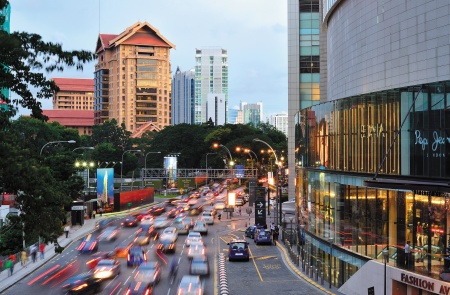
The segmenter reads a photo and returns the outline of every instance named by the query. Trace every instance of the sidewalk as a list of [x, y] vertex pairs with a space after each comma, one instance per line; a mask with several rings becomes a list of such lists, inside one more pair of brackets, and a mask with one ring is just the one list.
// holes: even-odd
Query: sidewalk
[[[12, 276], [8, 276], [10, 270], [3, 270], [0, 274], [0, 293], [4, 291], [24, 278], [37, 269], [44, 265], [58, 255], [55, 251], [55, 247], [54, 244], [48, 244], [45, 248], [44, 259], [40, 259], [38, 252], [35, 264], [32, 261], [30, 256], [27, 263], [24, 268], [19, 261], [14, 265], [14, 271]], [[101, 218], [99, 215], [96, 219], [91, 219], [85, 220], [83, 226], [77, 225], [72, 227], [68, 238], [66, 238], [65, 233], [58, 238], [58, 242], [62, 247], [66, 247], [83, 236], [95, 230], [95, 225], [97, 221], [107, 218], [104, 214]]]

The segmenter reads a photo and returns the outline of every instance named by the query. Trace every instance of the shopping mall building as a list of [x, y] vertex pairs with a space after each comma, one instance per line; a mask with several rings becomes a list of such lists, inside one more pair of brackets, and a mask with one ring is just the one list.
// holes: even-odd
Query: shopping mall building
[[306, 243], [299, 246], [304, 261], [322, 272], [325, 279], [345, 294], [368, 294], [373, 290], [377, 294], [398, 294], [450, 294], [450, 229], [450, 2], [446, 0], [367, 0], [288, 0], [289, 46], [289, 170], [297, 172], [290, 175], [290, 194], [296, 196], [298, 228], [305, 233]]

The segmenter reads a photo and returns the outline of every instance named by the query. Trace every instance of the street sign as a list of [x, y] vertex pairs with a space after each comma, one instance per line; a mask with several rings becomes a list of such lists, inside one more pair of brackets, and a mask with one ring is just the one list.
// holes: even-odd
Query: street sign
[[86, 209], [86, 206], [72, 206], [71, 209], [73, 211], [78, 210], [82, 210]]
[[264, 225], [262, 226], [266, 225], [266, 201], [265, 194], [266, 196], [266, 191], [264, 187], [255, 187], [255, 224]]
[[249, 206], [253, 206], [253, 205], [255, 198], [255, 187], [257, 187], [257, 179], [255, 178], [251, 178], [248, 183], [249, 189]]
[[234, 208], [225, 208], [224, 207], [223, 212], [234, 212]]

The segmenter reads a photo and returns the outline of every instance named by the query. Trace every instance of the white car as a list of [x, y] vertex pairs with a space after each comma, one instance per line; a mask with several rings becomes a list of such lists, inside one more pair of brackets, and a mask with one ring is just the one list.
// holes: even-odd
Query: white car
[[202, 218], [205, 222], [205, 223], [209, 225], [213, 225], [214, 223], [214, 217], [212, 213], [210, 212], [203, 212], [202, 214]]
[[184, 275], [181, 280], [176, 294], [181, 295], [203, 295], [204, 293], [203, 286], [199, 276], [193, 275]]
[[93, 277], [99, 279], [111, 279], [120, 274], [120, 263], [118, 260], [114, 259], [103, 259], [98, 262], [98, 263], [96, 267], [94, 268], [93, 273]]
[[154, 223], [153, 224], [154, 228], [159, 229], [164, 228], [169, 226], [170, 222], [170, 220], [165, 217], [159, 217], [154, 219]]
[[201, 242], [192, 242], [188, 251], [188, 258], [191, 259], [194, 257], [202, 256], [206, 255], [206, 250], [204, 244]]
[[189, 247], [192, 242], [201, 242], [203, 241], [200, 233], [198, 232], [190, 231], [185, 241], [186, 245], [187, 246]]
[[203, 235], [207, 235], [208, 233], [208, 227], [205, 221], [203, 220], [198, 220], [194, 223], [193, 230], [193, 231], [198, 232]]
[[177, 240], [178, 236], [178, 232], [177, 228], [173, 227], [167, 227], [162, 233], [159, 238], [161, 240], [169, 240], [173, 242], [174, 242]]

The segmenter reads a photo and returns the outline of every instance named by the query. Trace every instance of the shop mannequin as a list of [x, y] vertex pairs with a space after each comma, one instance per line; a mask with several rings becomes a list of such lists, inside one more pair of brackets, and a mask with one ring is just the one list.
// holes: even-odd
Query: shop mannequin
[[416, 228], [417, 244], [418, 246], [422, 246], [423, 245], [422, 242], [423, 228], [421, 223], [419, 221]]

